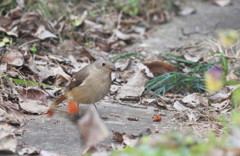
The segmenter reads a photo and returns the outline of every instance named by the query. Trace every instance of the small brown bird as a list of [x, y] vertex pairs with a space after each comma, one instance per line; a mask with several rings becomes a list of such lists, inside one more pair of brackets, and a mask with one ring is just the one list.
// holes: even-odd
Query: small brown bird
[[103, 98], [105, 96], [106, 96], [110, 89], [111, 83], [111, 72], [116, 70], [115, 69], [113, 63], [107, 60], [101, 58], [93, 63], [86, 66], [79, 71], [74, 75], [72, 80], [67, 88], [66, 92], [65, 94], [61, 96], [52, 103], [49, 110], [48, 111], [48, 115], [52, 117], [54, 110], [55, 106], [59, 104], [66, 99], [68, 99], [69, 100], [68, 105], [68, 113], [70, 114], [74, 114], [78, 113], [79, 110], [78, 105], [79, 103], [86, 104], [93, 104], [97, 102]]

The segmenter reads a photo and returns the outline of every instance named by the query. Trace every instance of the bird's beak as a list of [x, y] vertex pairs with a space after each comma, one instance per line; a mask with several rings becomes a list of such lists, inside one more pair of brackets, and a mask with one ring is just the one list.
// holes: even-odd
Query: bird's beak
[[117, 71], [116, 68], [115, 69], [114, 67], [109, 69], [113, 72]]

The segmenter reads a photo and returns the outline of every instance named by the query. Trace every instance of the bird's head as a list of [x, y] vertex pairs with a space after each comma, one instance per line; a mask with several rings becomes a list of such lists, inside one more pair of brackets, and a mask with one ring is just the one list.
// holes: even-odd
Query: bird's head
[[96, 68], [101, 70], [105, 72], [109, 72], [110, 73], [116, 71], [116, 69], [114, 65], [111, 61], [101, 58], [94, 63]]

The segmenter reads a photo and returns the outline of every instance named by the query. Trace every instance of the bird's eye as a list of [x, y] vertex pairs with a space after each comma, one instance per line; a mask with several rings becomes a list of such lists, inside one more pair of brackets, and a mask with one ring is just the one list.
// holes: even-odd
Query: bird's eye
[[102, 62], [102, 66], [105, 66], [107, 64], [103, 63]]

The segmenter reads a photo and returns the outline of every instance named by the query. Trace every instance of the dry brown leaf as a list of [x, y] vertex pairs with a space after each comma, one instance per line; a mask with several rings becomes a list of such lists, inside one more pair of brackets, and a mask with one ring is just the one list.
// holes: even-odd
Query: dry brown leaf
[[21, 17], [22, 15], [23, 8], [18, 6], [17, 7], [9, 11], [8, 16], [12, 19], [17, 19]]
[[224, 101], [227, 99], [229, 99], [231, 94], [231, 91], [227, 92], [223, 91], [225, 90], [220, 90], [222, 91], [215, 93], [209, 97], [209, 101], [210, 100], [214, 103], [216, 103]]
[[130, 136], [126, 134], [122, 136], [123, 140], [123, 144], [129, 146], [129, 147], [133, 147], [138, 143], [139, 139], [139, 137], [130, 137]]
[[[135, 135], [137, 136], [129, 135], [127, 134], [123, 132], [124, 133], [122, 133], [115, 131], [112, 130], [112, 135], [113, 133], [112, 139], [120, 143], [125, 146], [129, 146], [131, 147], [135, 146], [138, 142], [139, 141], [139, 137], [144, 135], [145, 133], [143, 135], [141, 134]], [[150, 134], [148, 133], [147, 133], [148, 135]]]
[[57, 75], [61, 76], [68, 81], [72, 80], [71, 79], [71, 76], [70, 76], [63, 70], [61, 66], [57, 66], [59, 67], [54, 67], [50, 69], [54, 74], [52, 75]]
[[14, 108], [9, 104], [8, 105], [6, 101], [4, 104], [0, 104], [0, 122], [6, 122], [10, 124], [19, 125], [20, 125], [24, 124], [24, 118], [25, 118], [24, 114], [23, 114]]
[[15, 152], [16, 150], [17, 144], [17, 140], [14, 133], [13, 132], [13, 127], [5, 123], [0, 123], [0, 151], [4, 151]]
[[82, 118], [78, 121], [78, 127], [80, 135], [83, 141], [86, 146], [94, 146], [108, 137], [109, 133], [108, 134], [108, 130], [101, 118], [99, 117], [98, 113], [93, 105], [90, 105], [89, 108]]
[[8, 29], [8, 28], [11, 24], [12, 23], [12, 19], [8, 17], [2, 16], [0, 16], [0, 27], [5, 28], [3, 29]]
[[115, 68], [118, 70], [123, 71], [127, 69], [131, 62], [131, 59], [122, 59], [116, 62], [115, 63]]
[[223, 101], [219, 103], [212, 103], [211, 106], [215, 107], [216, 112], [217, 111], [220, 111], [221, 113], [225, 113], [229, 111], [230, 109], [231, 111], [231, 102], [228, 98], [228, 100]]
[[9, 65], [18, 66], [22, 66], [24, 63], [24, 58], [21, 52], [15, 50], [11, 50], [13, 51], [8, 52], [3, 55], [3, 62], [9, 64]]
[[40, 101], [44, 103], [47, 103], [48, 100], [47, 99], [46, 94], [42, 91], [38, 89], [31, 88], [29, 89], [23, 89], [20, 94], [21, 94], [21, 96], [25, 99], [29, 100], [33, 100]]
[[56, 40], [57, 36], [50, 32], [51, 31], [46, 30], [45, 26], [41, 25], [38, 27], [38, 29], [34, 35], [35, 36], [40, 39], [43, 40], [50, 38], [55, 38]]
[[151, 70], [150, 72], [150, 70], [147, 66], [140, 62], [137, 62], [136, 66], [137, 66], [139, 70], [143, 71], [148, 78], [154, 78], [154, 76], [152, 72]]
[[190, 94], [184, 97], [183, 96], [182, 102], [184, 102], [187, 106], [192, 107], [196, 107], [200, 105], [204, 106], [208, 106], [208, 100], [207, 98], [202, 96], [201, 94], [197, 93], [192, 93], [194, 94]]
[[118, 38], [125, 41], [125, 40], [129, 40], [139, 38], [140, 36], [136, 34], [126, 34], [116, 29], [115, 31], [114, 29], [114, 33], [116, 36]]
[[185, 111], [189, 109], [178, 101], [177, 101], [175, 102], [174, 102], [173, 106], [176, 110], [181, 111]]
[[122, 143], [123, 141], [123, 136], [122, 138], [123, 134], [124, 134], [126, 133], [122, 133], [112, 130], [112, 135], [113, 133], [112, 138], [112, 139], [118, 142]]
[[21, 93], [21, 97], [19, 99], [20, 102], [19, 103], [20, 107], [25, 111], [29, 113], [40, 114], [46, 113], [48, 110], [48, 101], [46, 96], [45, 93], [40, 90], [34, 89], [26, 89], [28, 90], [23, 89]]
[[49, 109], [48, 105], [39, 101], [27, 100], [23, 100], [25, 101], [20, 101], [19, 105], [20, 105], [21, 108], [25, 111], [29, 113], [38, 114], [43, 114], [47, 113], [48, 109]]
[[145, 85], [144, 87], [146, 80], [147, 82], [147, 79], [145, 75], [142, 71], [139, 70], [134, 73], [134, 74], [122, 88], [120, 88], [116, 97], [118, 99], [125, 99], [133, 97], [140, 97], [145, 89]]
[[177, 71], [177, 67], [174, 66], [165, 62], [158, 61], [154, 61], [152, 62], [145, 62], [144, 65], [146, 65], [154, 75], [164, 74], [165, 73], [170, 72]]

